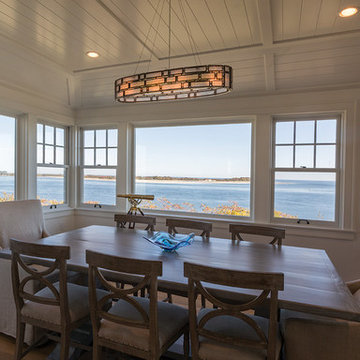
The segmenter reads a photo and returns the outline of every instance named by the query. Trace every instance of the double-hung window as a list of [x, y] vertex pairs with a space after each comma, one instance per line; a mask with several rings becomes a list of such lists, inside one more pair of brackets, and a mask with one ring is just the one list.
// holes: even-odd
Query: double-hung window
[[150, 211], [166, 211], [196, 213], [205, 216], [240, 216], [248, 218], [251, 216], [251, 185], [252, 122], [246, 121], [239, 123], [217, 123], [173, 126], [135, 127], [135, 171], [134, 192], [138, 194], [155, 195], [155, 201], [142, 201], [141, 207]]
[[15, 138], [16, 137], [15, 133], [16, 119], [11, 117], [0, 115], [0, 201], [9, 201], [15, 199]]
[[118, 133], [117, 129], [108, 129], [101, 128], [97, 129], [81, 129], [81, 136], [81, 204], [90, 205], [96, 207], [100, 207], [103, 205], [110, 205], [114, 206], [116, 203], [116, 177], [117, 159]]
[[272, 169], [273, 191], [273, 208], [272, 215], [273, 221], [280, 222], [288, 221], [306, 224], [318, 224], [316, 223], [338, 224], [339, 214], [340, 150], [339, 142], [340, 136], [340, 116], [312, 116], [304, 118], [275, 118], [273, 126], [273, 165]]
[[68, 203], [68, 193], [67, 189], [68, 169], [68, 128], [61, 126], [37, 122], [37, 196], [41, 201], [43, 206], [50, 206], [50, 208], [55, 208], [59, 205]]

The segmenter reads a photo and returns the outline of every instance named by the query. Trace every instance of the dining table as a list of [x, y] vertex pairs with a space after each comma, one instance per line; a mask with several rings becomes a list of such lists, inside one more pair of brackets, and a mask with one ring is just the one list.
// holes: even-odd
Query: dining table
[[[207, 241], [195, 236], [193, 243], [174, 252], [166, 252], [151, 243], [144, 238], [152, 235], [148, 231], [119, 228], [111, 226], [104, 226], [92, 225], [50, 236], [42, 239], [29, 241], [34, 243], [50, 245], [62, 245], [70, 247], [70, 257], [67, 269], [85, 273], [89, 270], [86, 261], [86, 249], [120, 257], [144, 260], [161, 261], [163, 265], [163, 275], [158, 279], [159, 287], [163, 286], [170, 290], [186, 292], [188, 279], [184, 277], [183, 264], [187, 262], [225, 269], [242, 271], [284, 273], [284, 290], [279, 292], [279, 308], [292, 310], [354, 321], [360, 321], [360, 306], [351, 293], [333, 265], [325, 250], [284, 245], [274, 245], [244, 241], [234, 241], [223, 238], [211, 238]], [[218, 291], [224, 299], [228, 298], [232, 301], [238, 297], [247, 296], [252, 297], [258, 294], [253, 290], [220, 286], [216, 284], [205, 284], [210, 291]]]

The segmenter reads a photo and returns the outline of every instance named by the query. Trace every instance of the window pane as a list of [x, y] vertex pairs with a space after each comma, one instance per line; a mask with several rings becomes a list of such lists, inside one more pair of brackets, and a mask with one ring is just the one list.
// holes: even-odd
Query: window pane
[[64, 142], [65, 130], [61, 128], [56, 128], [56, 145], [63, 146], [64, 146]]
[[106, 145], [106, 130], [96, 130], [96, 147], [105, 147]]
[[106, 165], [106, 149], [96, 149], [96, 165]]
[[37, 147], [37, 163], [43, 163], [43, 145], [38, 144]]
[[0, 202], [14, 200], [15, 198], [15, 125], [16, 121], [15, 118], [8, 117], [0, 115]]
[[66, 170], [62, 168], [38, 167], [37, 170], [37, 198], [41, 200], [42, 205], [45, 206], [55, 204], [63, 204], [65, 201], [66, 192], [65, 189], [65, 172]]
[[336, 160], [336, 145], [319, 145], [317, 146], [316, 147], [316, 167], [319, 168], [335, 168]]
[[56, 147], [56, 164], [61, 165], [65, 164], [64, 163], [64, 148], [62, 147]]
[[296, 124], [296, 143], [314, 143], [314, 131], [315, 121], [297, 121]]
[[275, 163], [277, 168], [282, 167], [293, 167], [293, 146], [276, 146], [276, 152], [275, 157], [276, 155]]
[[279, 218], [298, 218], [312, 220], [335, 221], [336, 173], [319, 173], [275, 172], [275, 188], [274, 195], [275, 199], [274, 206], [274, 217]]
[[117, 149], [111, 149], [113, 148], [109, 149], [108, 150], [108, 165], [111, 166], [116, 166], [117, 164]]
[[84, 169], [83, 202], [87, 204], [115, 205], [116, 201], [116, 169]]
[[118, 137], [117, 133], [117, 129], [109, 129], [108, 132], [108, 147], [117, 147], [117, 137]]
[[303, 167], [306, 168], [310, 168], [314, 167], [314, 146], [312, 145], [297, 145], [299, 146], [295, 146], [295, 167], [299, 168]]
[[94, 166], [94, 149], [84, 149], [84, 165]]
[[290, 122], [277, 122], [276, 125], [276, 144], [289, 144], [294, 142], [294, 122], [292, 121]]
[[317, 123], [317, 142], [320, 143], [335, 143], [336, 141], [336, 133], [337, 121], [338, 120], [335, 119], [331, 120], [318, 120]]
[[54, 147], [52, 146], [45, 146], [45, 163], [49, 164], [53, 164], [54, 162]]
[[85, 130], [84, 133], [84, 147], [94, 147], [94, 130]]
[[45, 125], [45, 143], [50, 144], [54, 144], [54, 127]]
[[43, 124], [37, 124], [37, 142], [39, 143], [43, 143]]
[[163, 210], [181, 211], [227, 215], [250, 216], [250, 184], [251, 162], [251, 123], [237, 124], [207, 125], [149, 128], [136, 128], [136, 193], [156, 195], [154, 201], [142, 202], [141, 207]]

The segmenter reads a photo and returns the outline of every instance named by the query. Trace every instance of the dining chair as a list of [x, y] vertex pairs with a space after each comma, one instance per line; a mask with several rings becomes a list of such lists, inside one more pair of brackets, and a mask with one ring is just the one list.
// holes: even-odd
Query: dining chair
[[167, 218], [166, 221], [166, 225], [168, 228], [168, 232], [173, 235], [178, 233], [177, 228], [189, 229], [196, 230], [200, 230], [202, 231], [200, 235], [204, 239], [208, 240], [210, 238], [210, 234], [212, 230], [212, 223], [208, 222], [194, 220], [184, 219], [171, 218]]
[[145, 229], [145, 230], [150, 231], [155, 231], [156, 219], [155, 217], [138, 215], [124, 214], [115, 214], [114, 217], [114, 221], [116, 222], [116, 226], [124, 229], [127, 222], [130, 229], [131, 229], [135, 228], [135, 224], [139, 223], [140, 224], [145, 224], [147, 225]]
[[[349, 321], [293, 311], [287, 310], [281, 310], [280, 323], [280, 327], [284, 340], [284, 355], [287, 360], [298, 360], [302, 359], [313, 360], [360, 360], [360, 322]], [[360, 304], [360, 280], [354, 280], [346, 283], [355, 300]]]
[[[261, 359], [274, 360], [279, 358], [281, 347], [281, 339], [278, 329], [277, 315], [278, 309], [278, 292], [284, 289], [284, 275], [280, 273], [262, 273], [235, 271], [198, 265], [184, 262], [184, 276], [188, 278], [188, 287], [189, 295], [188, 299], [191, 345], [193, 359], [215, 360], [222, 359], [226, 360], [235, 359]], [[247, 302], [231, 303], [226, 302], [209, 293], [207, 289], [203, 286], [202, 282], [210, 283], [219, 285], [252, 289], [262, 291], [259, 295]], [[264, 301], [270, 295], [270, 320], [246, 313], [246, 312]], [[216, 306], [216, 309], [207, 309], [203, 308], [197, 313], [196, 300], [199, 294], [203, 295], [206, 299]]]
[[242, 234], [246, 234], [266, 236], [274, 238], [270, 242], [270, 244], [275, 245], [282, 245], [282, 241], [285, 237], [285, 229], [276, 227], [260, 226], [255, 225], [233, 224], [229, 224], [229, 231], [231, 234], [231, 238], [233, 241], [237, 240], [241, 241], [245, 239], [243, 239]]
[[[60, 360], [65, 360], [69, 359], [70, 332], [89, 319], [88, 287], [67, 283], [67, 261], [70, 257], [70, 248], [66, 246], [56, 246], [28, 243], [10, 239], [10, 246], [12, 257], [12, 278], [13, 292], [16, 308], [17, 319], [15, 360], [19, 360], [34, 348], [35, 343], [24, 351], [23, 348], [25, 329], [26, 324], [59, 333], [60, 337], [50, 337], [54, 339], [59, 340], [61, 344]], [[46, 266], [40, 271], [36, 270], [26, 262], [26, 257], [36, 257], [36, 261], [41, 263], [41, 259], [51, 260], [51, 265]], [[40, 282], [44, 287], [36, 293], [29, 291], [30, 282]], [[56, 270], [59, 270], [59, 282], [51, 283], [47, 277]], [[107, 292], [97, 289], [96, 296], [104, 296]], [[73, 345], [85, 348], [79, 344], [74, 344]], [[33, 264], [35, 260], [33, 258], [31, 262]]]
[[[93, 330], [93, 360], [102, 360], [101, 348], [105, 347], [145, 359], [158, 359], [178, 338], [184, 335], [184, 354], [187, 359], [188, 353], [188, 310], [179, 306], [157, 301], [157, 278], [162, 275], [162, 263], [158, 261], [149, 261], [117, 257], [87, 250], [86, 255], [86, 261], [89, 265], [89, 291], [91, 315]], [[116, 288], [105, 277], [108, 271], [132, 274], [139, 276], [139, 283], [132, 288], [122, 289]], [[109, 294], [100, 299], [95, 298], [96, 280], [101, 282], [102, 286], [108, 290]], [[149, 298], [130, 296], [144, 287], [150, 287]], [[113, 304], [109, 311], [103, 308], [108, 300], [113, 300]]]

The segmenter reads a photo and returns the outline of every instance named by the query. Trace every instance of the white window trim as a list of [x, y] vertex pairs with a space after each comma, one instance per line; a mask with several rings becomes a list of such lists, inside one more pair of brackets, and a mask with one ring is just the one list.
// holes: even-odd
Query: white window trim
[[[343, 114], [338, 112], [334, 113], [310, 114], [300, 114], [281, 116], [272, 116], [271, 137], [271, 197], [270, 210], [271, 208], [270, 219], [271, 223], [287, 225], [295, 225], [301, 227], [307, 226], [310, 227], [314, 226], [317, 227], [338, 228], [342, 228], [343, 208], [342, 204], [343, 200], [342, 182], [343, 184], [343, 151], [342, 136], [344, 119], [343, 118]], [[293, 167], [289, 168], [275, 168], [275, 150], [276, 146], [275, 141], [275, 126], [277, 122], [309, 120], [327, 120], [330, 119], [335, 119], [339, 122], [337, 123], [336, 144], [336, 164], [334, 169], [326, 168], [297, 168]], [[301, 173], [312, 172], [324, 173], [329, 172], [336, 174], [335, 221], [326, 221], [307, 219], [299, 219], [279, 218], [274, 216], [275, 186], [275, 172], [297, 172]], [[305, 221], [297, 222], [300, 220], [309, 220], [309, 224]], [[314, 139], [314, 147], [316, 144], [316, 139]]]
[[[105, 126], [96, 125], [92, 126], [80, 126], [78, 129], [78, 158], [78, 191], [77, 204], [79, 209], [88, 209], [108, 211], [109, 210], [113, 211], [117, 209], [116, 208], [117, 198], [114, 199], [115, 205], [103, 204], [87, 204], [83, 202], [84, 186], [84, 169], [114, 169], [116, 173], [116, 177], [115, 181], [116, 185], [116, 193], [117, 195], [118, 183], [118, 174], [119, 160], [116, 166], [111, 166], [99, 165], [91, 166], [83, 164], [84, 160], [84, 156], [83, 152], [84, 148], [84, 131], [94, 130], [108, 130], [115, 129], [118, 131], [117, 142], [117, 161], [119, 158], [119, 130], [117, 126]], [[95, 137], [94, 140], [94, 149], [96, 149], [95, 144]], [[108, 149], [107, 145], [103, 148]], [[94, 155], [95, 157], [95, 150]]]
[[129, 180], [131, 192], [135, 193], [136, 163], [136, 137], [135, 132], [136, 128], [172, 127], [181, 126], [215, 125], [251, 123], [251, 139], [250, 162], [251, 166], [250, 173], [250, 217], [203, 213], [193, 212], [179, 211], [156, 209], [145, 209], [147, 215], [160, 216], [190, 218], [197, 218], [211, 221], [212, 220], [220, 220], [222, 219], [234, 222], [238, 221], [243, 222], [254, 222], [255, 206], [255, 183], [254, 179], [255, 167], [255, 116], [251, 116], [225, 117], [227, 116], [219, 118], [207, 118], [165, 121], [149, 121], [145, 122], [141, 121], [137, 121], [131, 122], [131, 134], [132, 144], [131, 151], [132, 155], [131, 168], [130, 172], [131, 176]]
[[[39, 167], [44, 168], [44, 167], [55, 168], [60, 168], [64, 169], [64, 204], [49, 205], [43, 206], [44, 211], [55, 210], [63, 210], [69, 208], [69, 204], [70, 200], [69, 196], [70, 190], [70, 176], [69, 172], [70, 168], [70, 155], [69, 157], [71, 143], [69, 138], [70, 130], [69, 126], [56, 123], [50, 121], [46, 121], [38, 119], [35, 125], [35, 138], [36, 160], [36, 177], [37, 175], [37, 170]], [[64, 165], [56, 164], [56, 130], [54, 130], [54, 145], [46, 144], [54, 147], [54, 163], [45, 163], [45, 126], [50, 126], [55, 128], [60, 128], [64, 130]], [[38, 164], [37, 159], [37, 145], [42, 143], [43, 147], [43, 162]], [[37, 134], [37, 124], [43, 124], [43, 142], [38, 144]], [[35, 182], [36, 192], [36, 196], [38, 196], [37, 191], [37, 177]]]

